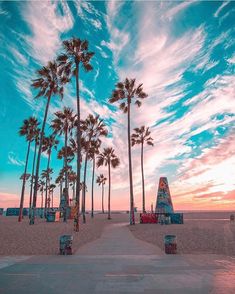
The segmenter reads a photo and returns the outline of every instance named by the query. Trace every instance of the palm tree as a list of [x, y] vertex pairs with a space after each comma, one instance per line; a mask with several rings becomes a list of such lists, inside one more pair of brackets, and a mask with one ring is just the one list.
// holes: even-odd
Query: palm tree
[[25, 181], [29, 180], [29, 179], [31, 175], [27, 173], [26, 174], [22, 174], [20, 178], [22, 180], [26, 179], [25, 180]]
[[34, 224], [35, 218], [35, 212], [37, 197], [37, 186], [38, 182], [40, 165], [40, 161], [42, 149], [42, 145], [47, 117], [50, 103], [52, 95], [59, 95], [63, 99], [63, 88], [64, 84], [68, 82], [67, 78], [59, 72], [59, 69], [56, 62], [49, 62], [47, 66], [44, 67], [37, 71], [38, 77], [37, 79], [33, 80], [32, 87], [39, 90], [39, 91], [36, 97], [37, 98], [44, 96], [47, 100], [46, 105], [41, 131], [39, 139], [39, 144], [37, 160], [36, 166], [35, 181], [33, 197], [33, 209], [32, 214], [30, 220], [30, 224]]
[[[34, 134], [33, 135], [33, 139], [35, 143], [34, 150], [33, 162], [31, 176], [30, 192], [29, 207], [29, 220], [31, 216], [32, 201], [33, 187], [35, 178], [34, 175], [35, 165], [37, 150], [38, 142], [39, 138], [40, 130], [39, 128], [35, 128]], [[39, 123], [36, 124], [39, 125]]]
[[[25, 173], [21, 175], [20, 180], [25, 181], [25, 186], [26, 184], [26, 183], [30, 178], [30, 174], [26, 173], [25, 175]], [[22, 212], [22, 219], [23, 217], [23, 210]]]
[[134, 102], [139, 108], [142, 104], [141, 100], [147, 97], [147, 95], [143, 90], [142, 84], [139, 84], [136, 88], [136, 83], [135, 79], [130, 79], [126, 78], [124, 82], [121, 82], [117, 83], [116, 88], [117, 89], [113, 90], [111, 98], [109, 100], [110, 103], [120, 102], [119, 108], [124, 112], [122, 113], [127, 113], [128, 133], [128, 150], [129, 168], [130, 190], [130, 225], [135, 225], [134, 206], [133, 182], [132, 175], [132, 169], [131, 148], [131, 144], [130, 123], [130, 119], [131, 103]]
[[94, 140], [96, 141], [91, 141], [91, 146], [88, 152], [88, 158], [92, 160], [92, 166], [93, 164], [92, 171], [92, 177], [91, 194], [91, 216], [93, 219], [94, 215], [94, 185], [95, 171], [96, 155], [100, 154], [99, 153], [99, 149], [101, 144], [101, 141], [99, 140]]
[[134, 132], [131, 136], [131, 140], [132, 146], [136, 145], [137, 144], [141, 144], [141, 163], [142, 181], [142, 208], [143, 214], [145, 211], [145, 195], [144, 176], [143, 157], [143, 148], [145, 141], [147, 144], [148, 145], [152, 146], [154, 145], [152, 141], [154, 141], [153, 140], [150, 135], [151, 133], [148, 127], [146, 129], [145, 126], [141, 126], [140, 128], [136, 128], [135, 127]]
[[[49, 170], [50, 166], [50, 162], [51, 158], [52, 148], [57, 149], [57, 146], [59, 142], [58, 139], [57, 141], [54, 134], [51, 135], [43, 138], [42, 152], [46, 152], [48, 157], [47, 164], [47, 170]], [[48, 188], [50, 185], [50, 177], [45, 179], [47, 180], [46, 181], [45, 186], [46, 184], [45, 191], [45, 206], [44, 210], [45, 218], [47, 213], [48, 195]]]
[[68, 148], [63, 147], [58, 151], [57, 158], [59, 159], [63, 159], [65, 162], [65, 158], [67, 157], [67, 161], [68, 163], [73, 161], [73, 160], [75, 156], [73, 149], [69, 146], [66, 147]]
[[84, 40], [81, 40], [77, 38], [72, 38], [63, 42], [64, 48], [64, 54], [60, 55], [57, 59], [62, 70], [67, 78], [74, 74], [76, 81], [76, 86], [77, 108], [77, 168], [76, 175], [77, 173], [76, 196], [76, 201], [77, 211], [74, 218], [74, 229], [77, 233], [79, 230], [79, 221], [80, 199], [80, 188], [79, 190], [80, 182], [81, 156], [81, 133], [80, 126], [81, 128], [80, 110], [80, 106], [79, 79], [79, 75], [80, 65], [82, 65], [83, 69], [87, 72], [91, 71], [93, 68], [90, 63], [90, 61], [94, 53], [88, 51], [88, 41]]
[[[85, 186], [86, 184], [86, 180], [87, 162], [89, 158], [89, 154], [91, 151], [92, 143], [94, 147], [96, 143], [97, 144], [101, 145], [100, 138], [101, 137], [107, 136], [108, 132], [103, 121], [104, 120], [99, 119], [99, 115], [98, 115], [94, 117], [94, 116], [90, 114], [85, 120], [81, 122], [81, 128], [84, 141], [84, 145], [85, 155], [84, 173], [84, 177], [83, 181]], [[82, 207], [83, 223], [87, 222], [86, 221], [85, 214], [85, 203], [86, 197], [85, 188], [83, 191], [82, 203]]]
[[107, 178], [102, 174], [101, 174], [97, 177], [96, 182], [97, 184], [98, 182], [99, 187], [101, 184], [102, 190], [102, 212], [104, 215], [104, 186], [106, 182]]
[[[48, 168], [48, 169], [42, 171], [41, 176], [42, 179], [45, 179], [45, 182], [49, 183], [52, 178], [51, 179], [52, 172], [53, 174], [53, 170], [52, 168]], [[48, 202], [45, 205], [46, 209], [51, 207], [50, 206], [50, 204], [49, 206], [50, 200], [48, 198], [44, 200], [46, 201], [44, 202]], [[49, 190], [49, 186], [47, 186], [46, 189]], [[46, 218], [46, 210], [44, 213], [44, 214]], [[46, 192], [48, 196], [48, 191], [46, 191]]]
[[[28, 161], [31, 143], [34, 139], [35, 131], [36, 130], [38, 126], [38, 122], [36, 118], [34, 117], [30, 117], [29, 119], [25, 119], [23, 122], [23, 124], [20, 128], [19, 133], [20, 136], [25, 136], [28, 143], [28, 149], [27, 147], [25, 166], [23, 175], [27, 174]], [[23, 179], [20, 202], [20, 208], [18, 220], [20, 222], [22, 221], [23, 213], [24, 198], [25, 188], [26, 179], [25, 176], [23, 178]]]
[[43, 195], [44, 191], [45, 191], [44, 186], [45, 188], [45, 183], [42, 179], [40, 180], [39, 180], [38, 184], [38, 188], [41, 193], [41, 218], [43, 218], [43, 197], [44, 199]]
[[109, 184], [108, 195], [108, 219], [111, 219], [110, 205], [111, 183], [111, 167], [114, 168], [116, 168], [120, 163], [120, 162], [119, 158], [115, 155], [114, 151], [116, 151], [112, 148], [104, 148], [103, 152], [98, 155], [97, 160], [97, 167], [104, 166], [102, 165], [108, 166], [108, 180]]
[[[51, 199], [52, 203], [52, 210], [54, 206], [54, 204], [53, 199], [54, 201], [53, 197], [54, 198], [53, 196], [54, 190], [56, 187], [56, 185], [54, 184], [50, 184], [49, 189], [49, 199]], [[51, 194], [51, 198], [50, 196]]]
[[[64, 150], [65, 152], [64, 160], [65, 174], [65, 193], [66, 203], [67, 207], [69, 205], [68, 184], [68, 162], [67, 158], [68, 144], [68, 136], [71, 135], [74, 125], [76, 116], [74, 115], [73, 110], [67, 107], [64, 107], [63, 111], [59, 111], [55, 113], [56, 118], [52, 121], [51, 126], [54, 131], [55, 134], [59, 134], [60, 135], [64, 134], [65, 136]], [[66, 216], [67, 209], [65, 209], [65, 216], [64, 221], [68, 220], [67, 219], [67, 214]]]
[[76, 177], [77, 177], [75, 172], [71, 169], [68, 174], [68, 177], [71, 188], [72, 187], [73, 194], [72, 201], [74, 205], [75, 202], [75, 195], [76, 181]]
[[60, 203], [61, 205], [61, 200], [63, 189], [63, 182], [65, 181], [64, 176], [64, 169], [63, 167], [60, 171], [58, 176], [55, 181], [56, 184], [59, 184], [60, 190]]

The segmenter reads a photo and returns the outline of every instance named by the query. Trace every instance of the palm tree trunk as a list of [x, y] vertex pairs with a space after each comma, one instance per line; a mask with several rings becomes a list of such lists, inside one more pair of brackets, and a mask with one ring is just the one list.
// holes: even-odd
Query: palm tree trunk
[[[48, 177], [46, 177], [46, 188], [45, 193], [46, 191], [45, 196], [45, 207], [44, 216], [46, 219], [47, 212], [47, 208], [49, 208], [48, 201], [48, 186], [50, 186], [50, 179], [49, 181]], [[48, 150], [49, 154], [48, 155], [47, 170], [47, 171], [49, 170], [50, 162], [51, 154], [51, 150]]]
[[144, 214], [146, 210], [145, 209], [145, 192], [144, 179], [144, 175], [143, 160], [143, 141], [141, 144], [141, 164], [142, 180], [142, 199], [143, 197], [142, 202], [143, 200], [142, 205], [143, 205], [142, 209], [142, 211]]
[[68, 221], [67, 220], [67, 209], [69, 205], [69, 201], [68, 188], [68, 172], [67, 155], [67, 141], [68, 133], [68, 129], [66, 126], [65, 135], [65, 159], [64, 163], [65, 167], [65, 196], [66, 200], [64, 217], [64, 222]]
[[60, 183], [60, 203], [61, 203], [62, 189], [62, 180]]
[[111, 217], [110, 204], [111, 189], [111, 176], [110, 165], [110, 161], [108, 164], [108, 168], [109, 182], [108, 198], [108, 218], [110, 221]]
[[53, 199], [53, 189], [52, 192], [52, 210], [54, 208]]
[[74, 206], [75, 194], [75, 181], [73, 184], [73, 189], [72, 187], [73, 191], [73, 204]]
[[[42, 190], [41, 197], [41, 218], [43, 218], [43, 192]], [[42, 188], [43, 188], [43, 187], [42, 186]]]
[[131, 150], [131, 146], [130, 131], [130, 103], [128, 98], [128, 149], [129, 167], [129, 171], [130, 189], [130, 225], [135, 225], [134, 204], [133, 185], [132, 170]]
[[102, 182], [102, 212], [104, 215], [104, 185]]
[[86, 199], [85, 201], [86, 194], [85, 196], [86, 192], [86, 177], [87, 165], [88, 157], [88, 153], [87, 151], [85, 161], [84, 172], [83, 187], [82, 203], [82, 211], [83, 219], [83, 223], [86, 223], [85, 208], [85, 203]]
[[35, 213], [37, 198], [37, 191], [39, 174], [40, 164], [41, 152], [42, 148], [42, 144], [44, 133], [46, 123], [48, 112], [51, 97], [51, 93], [50, 91], [48, 98], [45, 113], [41, 131], [40, 136], [38, 154], [36, 166], [35, 182], [34, 186], [33, 201], [33, 207], [31, 216], [30, 221], [30, 225], [33, 225], [35, 221]]
[[22, 189], [21, 194], [20, 205], [20, 209], [19, 213], [18, 222], [21, 222], [23, 217], [23, 212], [24, 196], [25, 188], [26, 178], [25, 180], [26, 176], [27, 168], [29, 155], [31, 142], [29, 140], [26, 156], [26, 160], [24, 172], [23, 179]]
[[91, 198], [91, 216], [93, 219], [94, 215], [94, 180], [95, 164], [95, 154], [93, 160], [93, 164], [92, 179], [92, 183]]
[[77, 232], [79, 231], [79, 225], [80, 197], [80, 180], [81, 160], [81, 132], [80, 128], [81, 124], [80, 119], [80, 106], [79, 87], [79, 63], [76, 61], [75, 60], [76, 66], [76, 86], [77, 106], [77, 169], [76, 188], [76, 212], [74, 216], [74, 231]]
[[34, 175], [35, 163], [36, 158], [37, 146], [37, 140], [35, 140], [35, 147], [34, 152], [33, 163], [31, 177], [30, 193], [29, 208], [29, 220], [31, 216], [32, 197], [33, 190], [33, 186]]

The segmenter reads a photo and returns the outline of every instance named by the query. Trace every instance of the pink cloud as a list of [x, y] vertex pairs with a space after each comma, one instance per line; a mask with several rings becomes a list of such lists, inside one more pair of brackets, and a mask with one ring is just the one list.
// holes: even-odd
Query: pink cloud
[[210, 199], [212, 201], [235, 201], [235, 190], [233, 190], [226, 192], [226, 193], [222, 191], [218, 191], [204, 194], [196, 196], [194, 196], [195, 200], [196, 198], [203, 199]]
[[210, 169], [215, 165], [217, 165], [222, 162], [234, 156], [235, 156], [235, 148], [234, 150], [235, 142], [235, 134], [230, 134], [227, 138], [223, 139], [222, 140], [220, 144], [213, 148], [209, 149], [208, 149], [199, 157], [191, 160], [188, 165], [186, 171], [181, 178], [183, 180], [200, 175], [204, 173]]
[[211, 188], [215, 186], [213, 183], [209, 183], [204, 186], [196, 189], [183, 192], [181, 192], [177, 194], [173, 195], [176, 197], [181, 197], [189, 195], [197, 195], [206, 192]]

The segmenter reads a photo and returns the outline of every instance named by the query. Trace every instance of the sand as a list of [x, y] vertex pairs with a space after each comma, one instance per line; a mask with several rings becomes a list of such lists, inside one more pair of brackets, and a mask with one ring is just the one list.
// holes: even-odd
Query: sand
[[90, 215], [87, 215], [87, 224], [82, 224], [81, 222], [80, 232], [76, 234], [73, 230], [73, 219], [64, 224], [62, 220], [60, 222], [48, 223], [43, 219], [37, 218], [34, 225], [30, 225], [27, 217], [26, 216], [20, 224], [17, 220], [17, 217], [9, 216], [8, 217], [0, 216], [0, 255], [10, 256], [11, 255], [54, 255], [59, 253], [59, 238], [61, 235], [68, 234], [73, 235], [73, 243], [72, 247], [74, 252], [80, 247], [85, 244], [99, 238], [104, 227], [110, 223], [123, 222], [128, 222], [128, 215], [113, 214], [111, 220], [107, 220], [107, 214], [97, 214], [92, 220]]
[[169, 234], [172, 235], [176, 235], [177, 239], [177, 254], [220, 254], [230, 256], [235, 256], [235, 222], [231, 223], [229, 217], [231, 213], [227, 212], [222, 213], [218, 212], [209, 213], [203, 212], [205, 213], [184, 213], [184, 224], [180, 225], [171, 225], [149, 224], [139, 224], [129, 227], [135, 237], [158, 246], [164, 251], [164, 236]]

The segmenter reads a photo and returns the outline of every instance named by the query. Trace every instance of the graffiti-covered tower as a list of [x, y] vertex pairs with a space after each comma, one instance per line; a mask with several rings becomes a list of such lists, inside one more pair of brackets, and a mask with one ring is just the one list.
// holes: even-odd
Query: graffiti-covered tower
[[172, 202], [169, 188], [167, 178], [165, 177], [160, 177], [159, 182], [157, 197], [155, 212], [158, 213], [174, 213], [173, 205]]

